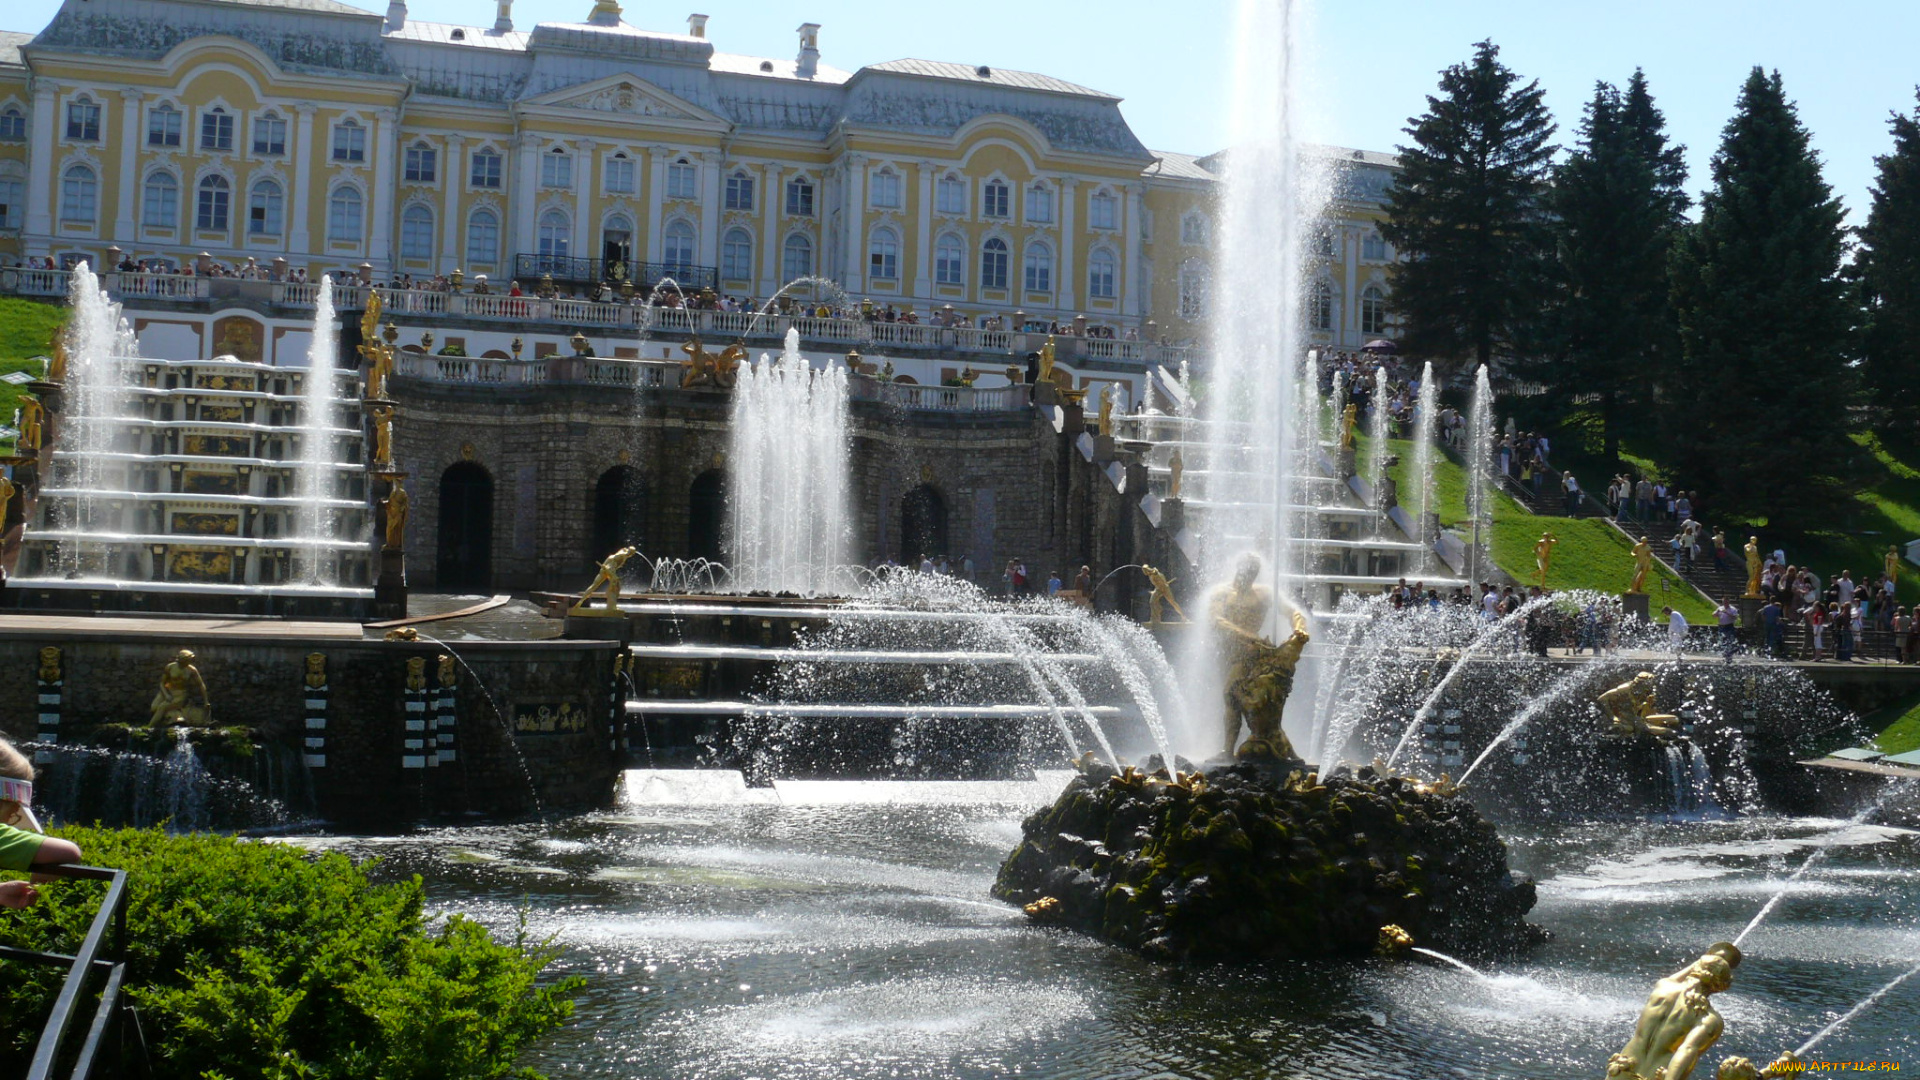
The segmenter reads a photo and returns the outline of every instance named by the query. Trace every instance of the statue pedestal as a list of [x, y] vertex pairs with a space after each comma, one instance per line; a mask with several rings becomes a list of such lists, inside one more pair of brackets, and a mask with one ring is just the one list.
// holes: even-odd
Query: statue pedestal
[[569, 611], [564, 621], [562, 635], [565, 639], [582, 640], [605, 640], [627, 642], [631, 636], [630, 623], [623, 612], [608, 610], [601, 606], [596, 606], [583, 611]]
[[1116, 459], [1115, 439], [1110, 435], [1095, 434], [1094, 439], [1094, 463], [1099, 464], [1108, 464]]
[[1630, 620], [1637, 620], [1643, 623], [1650, 622], [1650, 596], [1645, 593], [1626, 593], [1621, 595], [1623, 617]]
[[1176, 536], [1184, 527], [1184, 499], [1168, 497], [1161, 500], [1159, 507], [1160, 515], [1159, 528], [1171, 536]]
[[1758, 647], [1764, 645], [1764, 629], [1761, 613], [1766, 601], [1763, 597], [1743, 597], [1738, 598], [1740, 621], [1739, 636], [1749, 644]]
[[1356, 475], [1356, 451], [1352, 449], [1338, 449], [1336, 453], [1336, 470], [1342, 479]]
[[375, 617], [382, 620], [404, 618], [407, 614], [407, 587], [405, 577], [405, 554], [402, 550], [383, 548], [380, 553], [378, 574], [376, 578], [374, 593], [374, 607]]

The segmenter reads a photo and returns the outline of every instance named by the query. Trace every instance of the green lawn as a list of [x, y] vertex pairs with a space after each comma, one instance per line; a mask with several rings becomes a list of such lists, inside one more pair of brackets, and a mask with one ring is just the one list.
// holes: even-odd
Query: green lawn
[[[55, 331], [65, 323], [67, 315], [66, 307], [17, 298], [0, 297], [0, 376], [22, 370], [37, 378], [43, 374], [41, 365], [30, 358], [48, 355], [50, 342]], [[10, 423], [13, 413], [25, 393], [24, 388], [0, 381], [0, 424]]]
[[1869, 745], [1889, 755], [1920, 750], [1920, 695], [1916, 695], [1874, 712], [1862, 718], [1865, 727], [1880, 731]]

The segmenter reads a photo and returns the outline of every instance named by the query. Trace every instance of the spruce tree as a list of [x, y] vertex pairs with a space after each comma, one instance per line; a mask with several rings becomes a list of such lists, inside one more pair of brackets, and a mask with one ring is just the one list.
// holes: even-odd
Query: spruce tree
[[1621, 438], [1650, 432], [1645, 420], [1653, 383], [1678, 347], [1669, 300], [1668, 263], [1687, 203], [1683, 149], [1668, 145], [1663, 117], [1651, 101], [1642, 72], [1636, 71], [1624, 95], [1611, 84], [1599, 83], [1584, 116], [1574, 152], [1557, 171], [1553, 197], [1559, 295], [1553, 311], [1551, 345], [1534, 365], [1556, 402], [1566, 409], [1577, 398], [1593, 400], [1607, 460], [1617, 461]]
[[1871, 192], [1871, 210], [1859, 236], [1861, 246], [1855, 262], [1868, 315], [1864, 345], [1865, 367], [1873, 403], [1882, 409], [1887, 426], [1909, 438], [1920, 432], [1920, 107], [1911, 116], [1894, 113], [1890, 123], [1894, 141], [1893, 152], [1876, 157], [1877, 177]]
[[1662, 388], [1663, 419], [1682, 487], [1700, 489], [1720, 509], [1768, 518], [1777, 528], [1819, 527], [1819, 512], [1835, 506], [1834, 478], [1844, 473], [1851, 456], [1853, 385], [1848, 352], [1854, 316], [1841, 264], [1845, 246], [1842, 206], [1822, 177], [1820, 164], [1777, 72], [1769, 75], [1756, 67], [1747, 79], [1712, 163], [1713, 186], [1703, 198], [1700, 221], [1682, 234], [1671, 269], [1682, 354]]
[[1470, 61], [1446, 68], [1424, 115], [1408, 119], [1412, 145], [1399, 147], [1401, 169], [1388, 200], [1384, 234], [1406, 257], [1392, 268], [1392, 307], [1400, 316], [1407, 344], [1414, 353], [1484, 363], [1529, 348], [1547, 288], [1546, 264], [1550, 246], [1545, 200], [1555, 148], [1550, 141], [1556, 130], [1537, 81], [1519, 87], [1519, 77], [1498, 60], [1498, 46], [1483, 40]]

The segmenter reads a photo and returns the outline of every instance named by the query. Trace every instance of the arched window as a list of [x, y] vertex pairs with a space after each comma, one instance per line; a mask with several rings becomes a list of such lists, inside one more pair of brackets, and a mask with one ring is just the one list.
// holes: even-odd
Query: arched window
[[7, 107], [0, 115], [0, 141], [25, 141], [27, 133], [27, 125], [26, 118], [22, 110], [16, 107]]
[[1210, 223], [1204, 214], [1196, 211], [1184, 216], [1181, 222], [1181, 243], [1189, 245], [1204, 246], [1210, 241]]
[[615, 279], [623, 279], [629, 275], [632, 253], [633, 224], [625, 214], [616, 214], [607, 218], [603, 224], [601, 257], [606, 266], [606, 276]]
[[1387, 249], [1386, 242], [1378, 232], [1369, 232], [1362, 238], [1362, 258], [1369, 261], [1383, 261], [1387, 259]]
[[1025, 289], [1030, 292], [1052, 292], [1053, 254], [1049, 246], [1043, 243], [1028, 244], [1024, 264], [1024, 277]]
[[1109, 230], [1117, 228], [1117, 199], [1111, 194], [1103, 191], [1095, 193], [1089, 200], [1089, 228]]
[[547, 259], [565, 259], [570, 255], [571, 225], [568, 215], [558, 208], [550, 208], [539, 216], [537, 230], [537, 255]]
[[964, 181], [956, 174], [948, 174], [936, 182], [936, 208], [939, 213], [959, 215], [966, 213], [966, 187]]
[[994, 237], [983, 244], [980, 279], [980, 288], [1002, 290], [1007, 288], [1009, 269], [1009, 249], [1005, 241]]
[[408, 206], [403, 212], [401, 225], [400, 254], [403, 259], [430, 260], [434, 255], [434, 213], [429, 207], [417, 203]]
[[1308, 319], [1311, 329], [1318, 331], [1331, 331], [1333, 324], [1333, 294], [1331, 285], [1325, 281], [1318, 281], [1312, 286], [1309, 298], [1309, 306]]
[[635, 161], [623, 152], [617, 152], [603, 162], [604, 180], [606, 191], [611, 194], [632, 195], [636, 189], [635, 178], [636, 174]]
[[902, 204], [902, 188], [900, 176], [889, 168], [884, 167], [872, 176], [871, 205], [877, 208], [899, 208]]
[[750, 233], [746, 229], [736, 228], [730, 230], [723, 236], [722, 253], [722, 277], [731, 280], [746, 280], [752, 276], [752, 242]]
[[432, 184], [437, 182], [437, 149], [424, 141], [417, 141], [406, 148], [404, 162], [404, 180], [410, 182]]
[[466, 247], [467, 261], [471, 263], [491, 265], [498, 261], [499, 243], [499, 219], [492, 210], [483, 208], [474, 211], [469, 218]]
[[181, 112], [170, 104], [162, 103], [149, 112], [146, 144], [150, 146], [176, 148], [181, 145], [182, 127]]
[[1005, 218], [1009, 216], [1009, 187], [1004, 181], [996, 179], [988, 182], [983, 189], [983, 216], [991, 218]]
[[64, 223], [91, 224], [97, 220], [98, 186], [97, 175], [90, 166], [76, 164], [65, 170], [62, 177], [61, 200], [61, 218]]
[[696, 239], [694, 227], [685, 220], [676, 220], [666, 227], [663, 236], [663, 261], [667, 275], [678, 278], [691, 275], [694, 264]]
[[1054, 218], [1054, 196], [1053, 189], [1042, 182], [1037, 182], [1028, 189], [1026, 197], [1026, 220], [1033, 223], [1051, 223]]
[[1099, 248], [1092, 252], [1089, 259], [1088, 282], [1088, 295], [1093, 298], [1112, 299], [1116, 296], [1117, 261], [1113, 253], [1106, 248]]
[[941, 234], [936, 245], [935, 260], [935, 278], [938, 285], [960, 285], [964, 283], [965, 246], [960, 237], [951, 233]]
[[223, 108], [215, 107], [202, 114], [200, 137], [200, 149], [209, 151], [229, 152], [233, 149], [234, 139], [234, 117]]
[[161, 171], [151, 174], [146, 180], [143, 191], [143, 210], [142, 221], [146, 228], [160, 230], [172, 230], [178, 227], [179, 197], [179, 183], [171, 173]]
[[1207, 308], [1209, 277], [1205, 264], [1195, 260], [1190, 260], [1180, 268], [1178, 279], [1179, 305], [1179, 317], [1188, 320], [1196, 320], [1205, 317]]
[[66, 137], [71, 141], [99, 142], [101, 107], [90, 98], [84, 95], [68, 103]]
[[470, 187], [487, 189], [498, 189], [502, 186], [503, 166], [502, 155], [491, 149], [483, 149], [474, 153], [470, 160]]
[[250, 191], [248, 229], [249, 235], [279, 236], [283, 228], [283, 194], [281, 186], [273, 180], [260, 180], [253, 185]]
[[813, 272], [813, 245], [807, 236], [800, 234], [793, 234], [786, 238], [783, 246], [782, 277], [788, 282], [811, 276]]
[[1378, 334], [1384, 332], [1386, 323], [1386, 293], [1377, 285], [1368, 285], [1361, 294], [1360, 328], [1363, 334]]
[[197, 187], [196, 229], [207, 231], [225, 231], [229, 227], [231, 191], [229, 182], [223, 176], [211, 175], [202, 179]]
[[332, 130], [331, 149], [331, 160], [345, 162], [363, 162], [366, 158], [366, 129], [355, 120], [347, 119], [335, 125]]
[[691, 201], [697, 199], [698, 177], [698, 168], [688, 158], [681, 158], [667, 165], [667, 188], [666, 197], [671, 200], [680, 200]]
[[342, 185], [333, 189], [329, 199], [328, 239], [334, 243], [359, 243], [364, 235], [363, 220], [364, 203], [360, 191], [350, 186]]
[[287, 121], [276, 112], [268, 111], [254, 121], [253, 128], [252, 150], [254, 154], [262, 156], [283, 156], [286, 151]]
[[573, 185], [573, 157], [562, 147], [557, 146], [541, 156], [540, 187], [556, 189], [571, 189]]
[[894, 281], [899, 275], [899, 240], [897, 234], [888, 228], [874, 230], [869, 243], [869, 278]]
[[793, 216], [814, 217], [815, 188], [810, 180], [803, 178], [795, 178], [786, 184], [786, 214]]
[[724, 204], [727, 210], [751, 211], [754, 206], [755, 183], [753, 177], [743, 170], [736, 170], [727, 177]]

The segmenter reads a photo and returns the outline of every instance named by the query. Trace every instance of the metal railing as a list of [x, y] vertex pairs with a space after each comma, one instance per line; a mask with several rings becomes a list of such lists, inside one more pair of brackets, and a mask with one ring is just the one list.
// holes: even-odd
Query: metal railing
[[610, 262], [600, 259], [520, 253], [515, 256], [513, 265], [515, 278], [530, 284], [545, 275], [560, 281], [583, 283], [628, 280], [649, 291], [669, 278], [687, 295], [718, 286], [718, 270], [714, 267], [688, 263]]
[[[93, 1075], [103, 1056], [119, 1057], [118, 1046], [108, 1046], [109, 1035], [118, 1035], [118, 1025], [124, 1008], [121, 998], [126, 969], [125, 938], [127, 876], [124, 870], [75, 865], [35, 866], [34, 873], [57, 877], [104, 881], [108, 887], [78, 951], [72, 955], [0, 946], [0, 959], [66, 966], [69, 973], [42, 1029], [26, 1080], [51, 1080], [58, 1075], [83, 1080]], [[64, 1074], [58, 1071], [67, 1037], [81, 1009], [91, 1006], [93, 1010], [84, 1037]], [[96, 1000], [87, 989], [97, 973], [105, 978]]]

